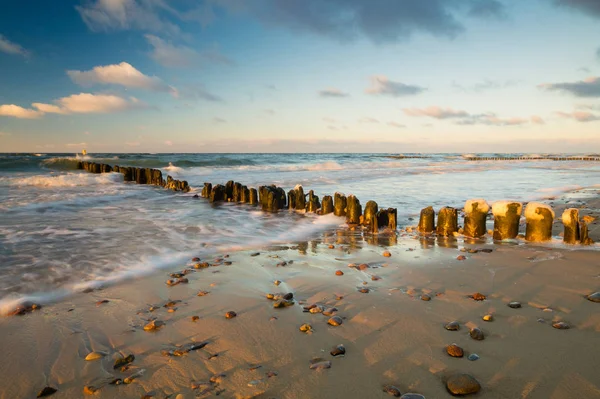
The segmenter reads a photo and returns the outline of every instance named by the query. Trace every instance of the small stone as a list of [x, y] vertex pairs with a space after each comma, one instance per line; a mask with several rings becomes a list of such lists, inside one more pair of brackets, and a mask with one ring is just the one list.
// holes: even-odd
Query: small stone
[[363, 288], [359, 288], [358, 291], [358, 292], [363, 293], [369, 293], [370, 291], [370, 289], [366, 287], [361, 287]]
[[194, 323], [195, 322], [199, 320], [199, 316], [195, 315], [191, 317], [191, 319]]
[[376, 275], [371, 275], [371, 279], [372, 281], [376, 281], [381, 280], [381, 277], [380, 277]]
[[475, 254], [479, 252], [479, 250], [477, 249], [468, 249], [468, 251], [466, 252], [473, 254]]
[[456, 259], [460, 261], [465, 260], [466, 260], [466, 257], [463, 255], [458, 255]]
[[461, 358], [464, 356], [464, 352], [462, 348], [455, 344], [453, 344], [446, 347], [446, 352], [452, 357], [457, 357]]
[[251, 253], [250, 255], [251, 257], [255, 257], [261, 254], [258, 252], [254, 252], [256, 253]]
[[328, 308], [323, 311], [323, 315], [328, 317], [333, 316], [338, 309], [334, 307], [330, 308]]
[[552, 324], [553, 327], [557, 329], [570, 329], [570, 325], [566, 323], [561, 321], [562, 322], [557, 322]]
[[279, 280], [275, 280], [274, 283], [275, 286], [279, 286], [282, 282]]
[[320, 370], [327, 369], [331, 368], [331, 361], [328, 361], [321, 358], [315, 358], [310, 361], [310, 365], [309, 368], [313, 370]]
[[227, 311], [225, 315], [226, 319], [231, 319], [236, 317], [237, 316], [236, 312], [232, 311]]
[[471, 376], [467, 374], [457, 374], [452, 376], [447, 380], [446, 385], [447, 389], [451, 394], [456, 395], [466, 395], [476, 393], [480, 391], [481, 387], [479, 383], [476, 379]]
[[271, 293], [267, 293], [269, 294], [266, 294], [266, 298], [270, 300], [274, 300], [275, 296], [275, 295]]
[[312, 332], [312, 326], [310, 324], [306, 323], [300, 326], [300, 331], [303, 332], [308, 333]]
[[147, 331], [154, 331], [160, 328], [165, 325], [165, 322], [158, 320], [153, 320], [144, 326], [144, 330]]
[[478, 354], [472, 353], [474, 354], [471, 354], [466, 358], [470, 361], [475, 361], [479, 359], [480, 358]]
[[293, 300], [289, 300], [282, 299], [275, 301], [273, 305], [274, 308], [282, 308], [292, 306], [294, 305], [294, 301]]
[[457, 321], [453, 321], [444, 325], [444, 328], [447, 330], [451, 331], [455, 331], [459, 330], [460, 326], [458, 322]]
[[331, 355], [335, 357], [342, 356], [344, 356], [346, 352], [344, 345], [340, 344], [333, 348], [330, 352]]
[[493, 315], [489, 314], [485, 314], [487, 315], [484, 315], [482, 319], [485, 321], [489, 321], [487, 322], [493, 321]]
[[358, 269], [362, 271], [363, 270], [365, 270], [369, 268], [369, 265], [367, 264], [360, 264], [358, 267]]
[[476, 301], [482, 301], [486, 299], [486, 296], [478, 292], [471, 295], [469, 295], [469, 299], [470, 298]]
[[270, 371], [265, 373], [265, 375], [268, 377], [266, 378], [271, 378], [277, 376], [278, 374], [277, 372], [273, 371]]
[[166, 308], [168, 308], [176, 306], [176, 305], [182, 301], [179, 300], [168, 301], [164, 306]]
[[344, 275], [343, 271], [339, 270], [336, 270], [335, 273], [335, 275], [339, 276], [343, 276]]
[[116, 378], [112, 380], [108, 383], [111, 385], [119, 385], [123, 383], [123, 380], [120, 378]]
[[197, 257], [193, 257], [195, 258], [192, 258], [192, 262], [199, 262], [200, 260], [201, 259]]
[[287, 293], [282, 296], [282, 299], [287, 300], [292, 300], [294, 297], [293, 293]]
[[169, 308], [168, 311], [169, 313], [173, 313], [178, 309], [176, 308]]
[[333, 316], [328, 320], [328, 324], [334, 326], [340, 326], [343, 322], [342, 318], [338, 316]]
[[484, 340], [484, 334], [479, 328], [475, 327], [476, 328], [471, 329], [469, 335], [470, 333], [470, 337], [475, 340]]
[[396, 386], [390, 385], [385, 385], [382, 390], [386, 393], [391, 396], [397, 397], [401, 397], [401, 391]]
[[142, 376], [145, 371], [144, 369], [141, 369], [122, 380], [126, 384], [130, 384], [137, 378]]
[[600, 290], [599, 292], [595, 292], [591, 294], [586, 296], [586, 299], [593, 302], [600, 303]]
[[86, 361], [91, 361], [103, 358], [105, 355], [106, 357], [106, 353], [93, 351], [95, 352], [93, 352], [89, 353], [85, 358]]
[[96, 302], [96, 306], [100, 306], [101, 305], [109, 302], [109, 300], [103, 299], [105, 300], [101, 300]]
[[83, 390], [84, 394], [91, 395], [92, 395], [99, 390], [98, 389], [92, 386], [85, 386]]
[[116, 369], [131, 363], [135, 360], [135, 356], [132, 354], [131, 354], [126, 357], [124, 357], [116, 359], [113, 368]]
[[391, 257], [391, 252], [387, 251], [384, 251], [383, 254], [384, 257]]
[[327, 247], [330, 249], [334, 249], [336, 247], [332, 244], [331, 244]]
[[58, 390], [52, 387], [46, 386], [48, 387], [45, 387], [39, 392], [37, 396], [38, 398], [42, 397], [46, 397], [52, 395], [58, 391]]
[[322, 313], [324, 310], [323, 306], [317, 305], [310, 308], [309, 311], [311, 314], [315, 314]]
[[208, 262], [204, 262], [200, 263], [196, 263], [194, 266], [195, 269], [204, 269], [209, 267], [210, 266]]
[[507, 306], [514, 309], [521, 308], [521, 303], [516, 301], [511, 301], [513, 302], [509, 302]]
[[402, 399], [426, 399], [424, 395], [413, 393], [406, 393], [399, 398]]
[[426, 301], [430, 301], [432, 299], [430, 295], [426, 294], [422, 294], [420, 297], [421, 300]]
[[343, 300], [344, 296], [343, 295], [335, 294], [335, 299], [338, 300]]
[[489, 248], [484, 248], [480, 250], [480, 252], [487, 253], [492, 253], [493, 251], [493, 249]]

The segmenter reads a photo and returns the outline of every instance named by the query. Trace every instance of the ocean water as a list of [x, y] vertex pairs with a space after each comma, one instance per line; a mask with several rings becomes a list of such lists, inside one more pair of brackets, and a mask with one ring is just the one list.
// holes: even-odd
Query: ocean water
[[[99, 154], [82, 157], [74, 154], [0, 154], [0, 309], [20, 297], [38, 300], [55, 299], [90, 286], [114, 282], [134, 276], [151, 273], [161, 268], [184, 264], [194, 256], [312, 240], [344, 224], [344, 220], [331, 215], [321, 216], [286, 211], [275, 214], [266, 214], [253, 207], [231, 204], [210, 205], [205, 199], [193, 199], [205, 182], [223, 183], [231, 179], [253, 187], [265, 184], [275, 184], [288, 190], [299, 184], [321, 196], [337, 192], [356, 195], [363, 204], [372, 199], [381, 206], [397, 208], [399, 226], [414, 225], [421, 208], [432, 204], [437, 209], [445, 205], [461, 207], [468, 198], [484, 198], [489, 201], [512, 199], [523, 201], [546, 199], [576, 189], [597, 186], [600, 181], [600, 162], [568, 161], [469, 161], [460, 154], [429, 154], [420, 159], [396, 159], [384, 154]], [[82, 159], [114, 165], [158, 168], [177, 179], [187, 180], [194, 189], [189, 193], [175, 193], [161, 188], [124, 182], [120, 174], [91, 174], [75, 169], [77, 161]]]

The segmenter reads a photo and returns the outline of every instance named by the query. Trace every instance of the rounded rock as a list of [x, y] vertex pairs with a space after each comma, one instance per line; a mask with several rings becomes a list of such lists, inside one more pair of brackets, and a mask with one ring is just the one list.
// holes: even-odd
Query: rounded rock
[[456, 259], [460, 261], [465, 260], [466, 260], [466, 257], [463, 255], [458, 255]]
[[427, 294], [422, 294], [420, 297], [421, 300], [425, 301], [429, 301], [431, 300], [431, 296]]
[[342, 318], [338, 316], [333, 316], [328, 320], [328, 324], [334, 326], [340, 326], [343, 322]]
[[455, 344], [451, 344], [453, 345], [448, 345], [446, 348], [446, 352], [452, 357], [457, 357], [461, 358], [464, 356], [464, 352], [462, 348]]
[[391, 252], [389, 251], [384, 251], [383, 254], [384, 257], [391, 257]]
[[600, 303], [600, 291], [599, 291], [586, 296], [586, 299], [593, 302]]
[[522, 307], [521, 303], [516, 301], [512, 301], [507, 304], [508, 307], [515, 309], [521, 308]]
[[493, 321], [493, 315], [489, 314], [487, 314], [482, 317], [482, 319], [485, 321], [489, 321], [487, 322]]
[[158, 320], [153, 320], [144, 326], [144, 330], [147, 331], [153, 331], [157, 330], [165, 325], [165, 322]]
[[466, 358], [470, 361], [475, 361], [479, 359], [480, 358], [478, 354], [472, 353], [474, 354], [471, 354]]
[[86, 361], [91, 361], [103, 358], [105, 355], [106, 357], [106, 353], [94, 351], [94, 352], [89, 353], [85, 358]]
[[468, 296], [472, 299], [476, 301], [482, 301], [486, 299], [486, 296], [478, 292]]
[[227, 311], [225, 315], [226, 319], [231, 319], [236, 317], [237, 316], [236, 312], [232, 311]]
[[471, 329], [469, 335], [470, 333], [470, 337], [475, 340], [484, 340], [485, 337], [484, 334], [479, 328], [475, 327], [476, 328]]
[[562, 322], [556, 322], [552, 324], [552, 327], [556, 329], [570, 329], [570, 325], [566, 323], [561, 321]]
[[426, 399], [424, 395], [413, 393], [406, 393], [399, 398], [402, 399]]
[[330, 352], [331, 355], [335, 357], [342, 356], [344, 356], [346, 352], [344, 345], [340, 344], [333, 348]]
[[481, 387], [478, 381], [473, 377], [467, 374], [457, 374], [448, 378], [446, 382], [446, 387], [449, 392], [453, 395], [467, 395], [476, 393], [480, 391]]
[[343, 271], [339, 270], [336, 270], [335, 275], [339, 276], [343, 276], [344, 275]]
[[401, 393], [400, 389], [393, 385], [385, 385], [382, 389], [384, 393], [385, 391], [388, 395], [396, 397], [401, 397], [402, 394]]
[[444, 328], [447, 330], [451, 331], [455, 331], [459, 330], [460, 326], [458, 322], [457, 321], [453, 321], [444, 325]]
[[299, 328], [301, 332], [309, 333], [312, 332], [312, 326], [310, 324], [306, 323], [302, 325], [301, 324], [300, 328]]

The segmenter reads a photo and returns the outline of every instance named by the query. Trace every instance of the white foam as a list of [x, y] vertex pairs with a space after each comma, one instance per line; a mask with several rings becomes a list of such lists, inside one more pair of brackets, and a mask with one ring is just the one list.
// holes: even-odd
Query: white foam
[[165, 170], [174, 173], [179, 173], [183, 171], [183, 169], [174, 165], [170, 162], [169, 161], [169, 166], [162, 168]]
[[542, 220], [544, 216], [539, 213], [537, 213], [537, 209], [545, 209], [550, 210], [553, 220], [555, 216], [554, 212], [550, 206], [542, 203], [536, 202], [529, 202], [525, 209], [525, 218], [528, 220]]
[[498, 216], [502, 217], [506, 216], [506, 215], [508, 211], [508, 206], [512, 204], [518, 204], [518, 206], [517, 213], [520, 215], [522, 211], [522, 203], [508, 200], [500, 200], [502, 201], [497, 201], [493, 203], [492, 208], [492, 212], [495, 217]]
[[484, 200], [486, 199], [470, 199], [472, 200], [467, 200], [465, 204], [465, 212], [467, 215], [474, 211], [475, 205], [477, 205], [477, 210], [484, 213], [488, 213], [490, 208], [489, 204]]
[[105, 184], [113, 184], [123, 180], [123, 175], [119, 173], [104, 173], [100, 174], [78, 173], [67, 173], [69, 174], [53, 175], [37, 175], [28, 177], [12, 178], [9, 183], [10, 185], [19, 186], [30, 186], [54, 188], [57, 187], [70, 187], [85, 186]]

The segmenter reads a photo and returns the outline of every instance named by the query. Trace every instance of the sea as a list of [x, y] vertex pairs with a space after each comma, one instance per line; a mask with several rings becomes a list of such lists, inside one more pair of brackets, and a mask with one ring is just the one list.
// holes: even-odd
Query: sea
[[[204, 182], [219, 183], [234, 180], [250, 187], [274, 184], [288, 190], [300, 184], [320, 197], [338, 192], [357, 195], [363, 205], [369, 200], [375, 200], [380, 206], [398, 208], [398, 227], [416, 225], [421, 208], [432, 205], [436, 210], [443, 206], [462, 207], [467, 199], [482, 198], [490, 202], [505, 199], [522, 201], [543, 200], [585, 188], [600, 187], [600, 161], [558, 161], [541, 159], [550, 156], [568, 156], [572, 154], [405, 154], [406, 158], [385, 154], [162, 154], [0, 154], [0, 310], [24, 298], [40, 302], [59, 299], [86, 288], [115, 283], [169, 267], [186, 264], [191, 257], [242, 250], [258, 249], [277, 244], [293, 244], [313, 240], [344, 225], [343, 218], [287, 211], [272, 214], [264, 213], [254, 207], [229, 203], [214, 205], [202, 198], [194, 198], [201, 190]], [[158, 187], [125, 182], [120, 173], [94, 174], [75, 169], [80, 160], [116, 165], [155, 168], [179, 180], [187, 180], [192, 189], [189, 193], [177, 193]], [[509, 161], [496, 160], [478, 161], [469, 160], [473, 155], [499, 158], [525, 156], [536, 159]]]

